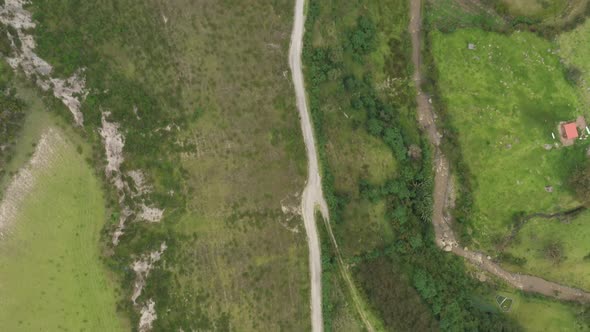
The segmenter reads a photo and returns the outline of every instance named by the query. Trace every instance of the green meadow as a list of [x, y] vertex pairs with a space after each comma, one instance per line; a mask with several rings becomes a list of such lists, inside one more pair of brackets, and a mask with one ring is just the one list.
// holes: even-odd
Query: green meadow
[[[488, 249], [511, 230], [516, 214], [549, 213], [573, 207], [578, 205], [567, 186], [568, 174], [579, 164], [585, 160], [586, 141], [576, 141], [575, 146], [555, 148], [552, 133], [558, 136], [558, 122], [573, 120], [579, 115], [586, 115], [584, 106], [575, 87], [566, 80], [555, 45], [532, 34], [516, 32], [509, 36], [468, 29], [449, 34], [432, 33], [432, 46], [439, 77], [438, 84], [446, 110], [447, 133], [454, 136], [459, 149], [470, 172], [473, 195], [472, 213], [467, 226], [475, 244]], [[476, 46], [475, 50], [468, 50], [469, 42]], [[554, 192], [547, 192], [545, 186], [551, 186]], [[545, 145], [552, 145], [548, 151]]]
[[0, 239], [0, 324], [5, 331], [56, 331], [61, 330], [74, 331], [118, 331], [126, 328], [116, 311], [116, 291], [101, 260], [100, 233], [105, 220], [105, 204], [99, 181], [74, 143], [65, 132], [47, 123], [40, 133], [54, 132], [48, 136], [47, 145], [41, 144], [41, 148], [50, 148], [49, 152], [41, 154], [40, 167], [33, 168], [30, 175], [33, 183], [29, 190], [17, 204], [17, 215], [5, 231], [6, 236]]
[[[432, 46], [439, 77], [438, 84], [445, 109], [445, 131], [456, 141], [451, 150], [459, 151], [469, 174], [458, 174], [468, 179], [473, 204], [459, 207], [469, 209], [471, 213], [458, 224], [464, 234], [469, 234], [470, 245], [483, 250], [494, 256], [509, 256], [520, 260], [520, 265], [507, 258], [505, 265], [511, 270], [535, 275], [585, 289], [590, 289], [589, 267], [585, 258], [590, 252], [588, 213], [584, 213], [569, 220], [533, 218], [524, 224], [512, 239], [507, 238], [523, 217], [536, 213], [550, 214], [579, 206], [568, 184], [569, 173], [586, 161], [587, 140], [576, 140], [573, 147], [556, 146], [551, 134], [557, 135], [557, 122], [573, 120], [579, 115], [588, 116], [581, 92], [568, 77], [568, 71], [560, 62], [560, 56], [569, 50], [560, 52], [555, 44], [529, 33], [498, 34], [466, 29], [450, 34], [432, 33]], [[558, 262], [547, 257], [546, 248], [552, 244], [559, 246], [561, 256]], [[476, 46], [475, 50], [468, 50], [469, 42]], [[569, 61], [582, 62], [579, 58], [571, 57]]]

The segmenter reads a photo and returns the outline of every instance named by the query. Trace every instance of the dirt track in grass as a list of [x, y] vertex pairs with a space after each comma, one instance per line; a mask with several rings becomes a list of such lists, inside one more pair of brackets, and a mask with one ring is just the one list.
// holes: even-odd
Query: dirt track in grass
[[432, 146], [434, 154], [433, 165], [435, 173], [433, 201], [433, 210], [432, 221], [435, 233], [436, 244], [444, 251], [451, 252], [462, 257], [481, 270], [487, 271], [515, 287], [524, 291], [536, 293], [562, 300], [583, 302], [590, 303], [590, 293], [583, 290], [570, 287], [553, 282], [534, 276], [512, 273], [505, 270], [482, 253], [468, 250], [460, 247], [451, 228], [452, 217], [447, 210], [453, 188], [450, 181], [450, 174], [449, 162], [440, 148], [442, 136], [436, 126], [434, 109], [429, 101], [429, 97], [421, 90], [422, 78], [422, 60], [421, 56], [422, 36], [422, 0], [411, 0], [411, 18], [409, 26], [412, 42], [412, 61], [415, 69], [413, 77], [417, 92], [417, 111], [419, 124]]

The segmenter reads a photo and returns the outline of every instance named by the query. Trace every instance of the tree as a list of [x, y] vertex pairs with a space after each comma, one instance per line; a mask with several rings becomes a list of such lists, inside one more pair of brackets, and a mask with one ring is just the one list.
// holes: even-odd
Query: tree
[[375, 24], [370, 17], [360, 16], [357, 21], [357, 27], [349, 33], [348, 40], [348, 45], [352, 50], [356, 57], [360, 58], [360, 57], [369, 53], [375, 50], [377, 45], [377, 40], [376, 38], [377, 34], [377, 30]]
[[555, 240], [551, 240], [544, 246], [543, 251], [546, 258], [551, 261], [556, 265], [562, 262], [565, 257], [564, 258], [564, 253], [563, 244], [559, 241]]

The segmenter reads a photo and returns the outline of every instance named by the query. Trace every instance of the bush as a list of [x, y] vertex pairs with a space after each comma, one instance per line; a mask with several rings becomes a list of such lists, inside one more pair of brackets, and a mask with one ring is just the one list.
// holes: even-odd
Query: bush
[[498, 259], [509, 264], [515, 265], [521, 267], [525, 265], [527, 261], [527, 259], [523, 257], [519, 257], [515, 256], [510, 253], [507, 253], [503, 252], [498, 255]]
[[377, 45], [376, 32], [376, 28], [375, 24], [370, 17], [364, 16], [360, 16], [357, 20], [357, 25], [355, 29], [349, 32], [347, 46], [352, 52], [357, 60], [361, 60], [362, 56], [366, 55], [375, 50]]
[[550, 260], [553, 264], [557, 265], [562, 262], [565, 258], [564, 252], [563, 243], [555, 240], [551, 240], [545, 244], [543, 248], [543, 252], [546, 259]]

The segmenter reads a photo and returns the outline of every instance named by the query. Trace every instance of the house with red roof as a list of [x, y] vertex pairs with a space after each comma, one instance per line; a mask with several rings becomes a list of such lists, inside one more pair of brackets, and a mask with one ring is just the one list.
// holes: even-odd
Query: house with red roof
[[576, 122], [571, 122], [567, 123], [563, 123], [562, 126], [562, 133], [564, 138], [568, 140], [574, 139], [578, 137], [579, 135]]

